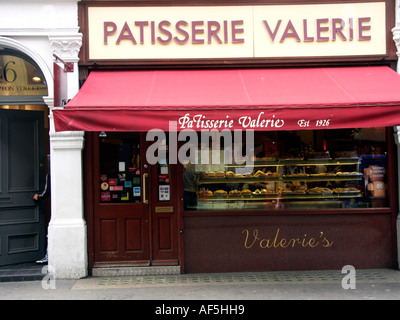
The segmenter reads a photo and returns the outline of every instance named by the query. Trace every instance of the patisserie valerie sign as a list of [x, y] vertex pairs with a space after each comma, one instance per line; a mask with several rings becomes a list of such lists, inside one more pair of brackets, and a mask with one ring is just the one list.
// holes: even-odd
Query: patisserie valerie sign
[[386, 2], [368, 2], [366, 3], [346, 3], [324, 4], [232, 6], [211, 6], [137, 7], [88, 7], [89, 59], [192, 59], [215, 58], [246, 58], [311, 57], [386, 55]]
[[196, 114], [192, 116], [188, 113], [182, 117], [178, 119], [179, 129], [231, 129], [239, 127], [243, 129], [266, 128], [280, 128], [284, 126], [285, 121], [282, 119], [277, 119], [274, 114], [269, 118], [265, 118], [264, 112], [259, 112], [258, 116], [253, 118], [248, 115], [244, 115], [237, 118], [236, 121], [228, 115], [223, 119], [210, 119], [205, 116], [207, 115], [200, 114]]
[[[267, 114], [261, 110], [258, 114], [244, 114], [236, 117], [228, 115], [222, 118], [217, 119], [208, 117], [203, 114], [193, 114], [187, 113], [178, 119], [177, 126], [174, 130], [179, 129], [179, 130], [190, 129], [198, 130], [199, 129], [206, 129], [210, 130], [214, 129], [221, 130], [243, 129], [245, 130], [249, 129], [253, 130], [268, 129], [273, 129], [277, 130], [282, 129], [286, 129], [285, 120], [274, 114]], [[298, 111], [299, 116], [297, 122], [295, 119], [293, 127], [293, 118], [291, 121], [290, 129], [312, 128], [316, 129], [325, 127], [326, 128], [330, 126], [331, 118], [322, 116], [317, 118], [309, 116], [305, 118], [300, 117], [304, 115]]]

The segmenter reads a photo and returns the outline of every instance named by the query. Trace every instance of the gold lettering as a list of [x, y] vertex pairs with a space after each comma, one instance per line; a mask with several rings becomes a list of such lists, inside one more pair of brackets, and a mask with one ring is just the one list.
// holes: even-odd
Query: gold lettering
[[280, 245], [278, 244], [279, 245], [276, 244], [280, 229], [278, 228], [276, 232], [276, 234], [273, 242], [273, 246], [276, 248]]
[[284, 238], [282, 238], [279, 244], [282, 248], [286, 248], [289, 246], [287, 245], [286, 244], [287, 240]]
[[308, 243], [309, 243], [309, 246], [313, 248], [318, 246], [319, 242], [317, 241], [315, 240], [317, 239], [311, 238]]
[[277, 228], [273, 239], [267, 237], [262, 239], [259, 235], [259, 231], [256, 227], [251, 233], [248, 229], [244, 229], [241, 233], [245, 235], [244, 244], [245, 249], [251, 249], [254, 245], [258, 245], [261, 249], [282, 248], [286, 248], [290, 247], [293, 248], [297, 247], [308, 248], [315, 248], [321, 246], [325, 248], [330, 248], [335, 243], [327, 238], [321, 230], [319, 238], [311, 237], [306, 234], [300, 238], [296, 238], [294, 237], [290, 238], [280, 237], [280, 228]]
[[290, 244], [291, 242], [291, 247], [294, 248], [296, 243], [296, 239], [291, 239], [290, 238], [289, 243], [288, 247]]
[[268, 239], [262, 239], [260, 242], [260, 247], [264, 249], [265, 248], [271, 248], [270, 244], [269, 246], [269, 242], [270, 240]]
[[323, 247], [328, 248], [332, 246], [334, 242], [333, 241], [331, 242], [327, 239], [325, 238], [327, 237], [324, 237], [323, 242], [327, 242], [324, 244], [323, 243]]
[[[243, 233], [241, 234], [246, 233], [246, 236], [244, 245], [246, 249], [250, 249], [254, 244], [257, 239], [258, 238], [254, 237], [254, 239], [250, 246], [247, 243], [249, 235], [249, 231], [246, 229], [245, 229], [241, 232]], [[256, 228], [253, 232], [253, 236], [255, 236], [255, 232], [256, 233], [258, 233], [258, 231]]]

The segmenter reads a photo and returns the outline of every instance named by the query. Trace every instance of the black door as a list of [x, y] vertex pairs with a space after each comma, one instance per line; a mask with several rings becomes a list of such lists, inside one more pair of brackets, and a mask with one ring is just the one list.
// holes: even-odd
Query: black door
[[12, 264], [33, 261], [43, 257], [45, 248], [45, 217], [42, 211], [42, 207], [36, 204], [32, 197], [41, 190], [45, 181], [43, 134], [44, 130], [44, 112], [38, 111], [0, 110], [0, 139], [1, 143], [0, 156], [0, 265]]

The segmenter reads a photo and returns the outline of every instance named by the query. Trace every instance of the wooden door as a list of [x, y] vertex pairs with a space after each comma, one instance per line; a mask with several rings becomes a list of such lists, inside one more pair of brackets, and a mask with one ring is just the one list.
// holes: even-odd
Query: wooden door
[[95, 138], [93, 142], [94, 158], [94, 215], [93, 219], [94, 227], [94, 266], [100, 266], [123, 265], [127, 266], [162, 265], [179, 265], [178, 252], [178, 220], [179, 214], [178, 205], [180, 180], [177, 173], [178, 169], [177, 165], [170, 165], [166, 163], [150, 165], [146, 159], [146, 151], [150, 143], [145, 140], [145, 134], [133, 133], [107, 133], [106, 137]]
[[110, 265], [150, 265], [151, 258], [150, 245], [149, 193], [147, 188], [149, 176], [148, 167], [145, 158], [143, 138], [139, 133], [107, 133], [106, 137], [94, 138], [94, 253], [94, 266], [103, 264]]
[[46, 236], [45, 223], [46, 219], [43, 210], [43, 206], [37, 204], [33, 199], [34, 193], [40, 193], [45, 183], [45, 174], [44, 169], [45, 163], [43, 134], [44, 130], [44, 116], [42, 111], [0, 110], [0, 138], [1, 142], [0, 157], [0, 166], [1, 170], [0, 181], [0, 265], [13, 264], [32, 261], [42, 258], [45, 252]]

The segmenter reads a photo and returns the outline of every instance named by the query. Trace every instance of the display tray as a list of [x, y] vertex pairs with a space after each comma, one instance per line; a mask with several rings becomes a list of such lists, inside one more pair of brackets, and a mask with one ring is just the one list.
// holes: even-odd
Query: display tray
[[273, 182], [278, 181], [280, 177], [274, 177], [270, 176], [272, 177], [250, 177], [230, 178], [223, 178], [211, 177], [201, 178], [198, 180], [199, 184], [210, 183], [233, 183], [254, 182], [262, 182], [269, 181]]
[[270, 200], [283, 199], [281, 200], [300, 199], [305, 199], [303, 200], [312, 199], [324, 199], [329, 198], [329, 199], [352, 198], [357, 198], [362, 196], [361, 192], [341, 192], [340, 193], [334, 192], [307, 193], [289, 192], [280, 194], [276, 193], [272, 194], [254, 195], [242, 196], [201, 196], [196, 199], [199, 201], [251, 201]]
[[229, 178], [223, 178], [213, 177], [201, 178], [198, 180], [198, 184], [204, 184], [227, 183], [245, 183], [268, 182], [291, 181], [342, 181], [357, 180], [361, 180], [363, 176], [362, 174], [334, 174], [330, 175], [288, 175], [276, 177], [271, 176], [265, 177], [251, 177]]
[[[342, 165], [346, 165], [359, 164], [362, 158], [356, 157], [342, 157], [338, 158], [310, 158], [306, 159], [302, 158], [273, 159], [268, 159], [258, 158], [254, 160], [254, 167], [266, 166], [299, 165], [338, 165], [338, 164]], [[240, 165], [233, 164], [231, 165], [227, 165], [227, 167], [240, 167]]]

